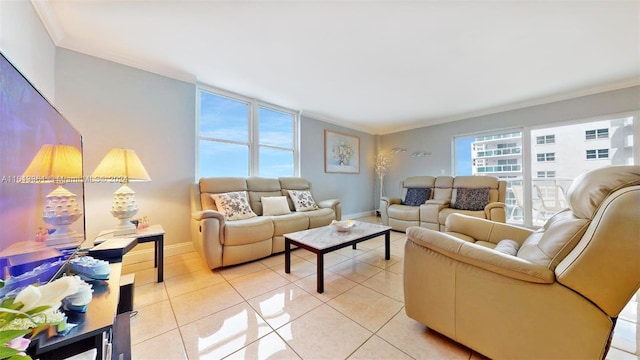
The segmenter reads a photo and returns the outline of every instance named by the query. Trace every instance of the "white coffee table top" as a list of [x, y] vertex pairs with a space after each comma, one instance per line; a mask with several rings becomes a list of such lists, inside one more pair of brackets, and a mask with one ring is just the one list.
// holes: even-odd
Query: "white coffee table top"
[[383, 233], [392, 227], [358, 221], [354, 221], [355, 225], [347, 232], [338, 232], [335, 227], [329, 225], [321, 227], [292, 233], [284, 234], [286, 238], [296, 241], [317, 249], [323, 249], [378, 233]]

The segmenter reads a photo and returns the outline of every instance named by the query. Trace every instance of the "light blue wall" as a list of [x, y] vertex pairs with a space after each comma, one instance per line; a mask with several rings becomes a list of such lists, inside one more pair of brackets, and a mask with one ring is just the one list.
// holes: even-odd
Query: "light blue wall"
[[[373, 168], [375, 161], [374, 135], [350, 129], [302, 115], [300, 122], [300, 149], [301, 165], [300, 170], [301, 176], [311, 181], [315, 198], [319, 200], [337, 198], [341, 200], [343, 209], [343, 215], [359, 215], [370, 214], [374, 207], [375, 191], [374, 172]], [[360, 174], [324, 173], [324, 130], [329, 130], [359, 137], [360, 141]]]
[[[134, 149], [151, 177], [151, 182], [136, 182], [129, 185], [135, 191], [139, 209], [138, 216], [149, 216], [150, 222], [162, 224], [166, 232], [165, 245], [189, 241], [189, 225], [190, 213], [188, 189], [195, 177], [195, 85], [68, 50], [59, 48], [56, 54], [56, 96], [59, 109], [75, 124], [84, 137], [84, 163], [87, 175], [94, 171], [100, 161], [110, 149], [120, 147]], [[102, 230], [111, 228], [118, 223], [109, 213], [114, 192], [120, 184], [106, 183], [85, 183], [85, 209], [87, 221], [87, 236], [92, 237]]]
[[0, 0], [0, 50], [29, 80], [52, 104], [55, 99], [55, 47], [34, 9], [30, 1], [6, 1]]
[[[400, 182], [408, 176], [423, 175], [430, 175], [435, 176], [443, 174], [452, 175], [452, 140], [454, 136], [496, 129], [518, 128], [590, 118], [599, 116], [640, 110], [640, 85], [627, 88], [540, 105], [457, 121], [449, 123], [426, 127], [381, 136], [381, 151], [388, 151], [395, 147], [407, 148], [407, 152], [395, 155], [387, 177], [385, 177], [385, 191], [388, 196], [400, 196]], [[411, 153], [421, 151], [431, 152], [431, 156], [419, 158], [410, 158]]]

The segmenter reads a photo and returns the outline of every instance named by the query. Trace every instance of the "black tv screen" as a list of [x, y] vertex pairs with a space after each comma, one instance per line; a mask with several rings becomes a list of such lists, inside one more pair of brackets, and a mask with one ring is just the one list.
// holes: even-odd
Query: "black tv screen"
[[[0, 278], [5, 279], [8, 275], [7, 256], [38, 258], [38, 254], [31, 254], [35, 248], [42, 252], [42, 238], [36, 235], [39, 231], [52, 227], [43, 221], [43, 209], [46, 202], [46, 196], [58, 186], [52, 183], [35, 184], [31, 183], [23, 183], [21, 176], [43, 144], [59, 144], [76, 146], [82, 153], [82, 136], [22, 74], [4, 55], [0, 53], [0, 241]], [[84, 190], [82, 182], [66, 183], [64, 187], [77, 195], [77, 202], [83, 215], [71, 225], [71, 229], [76, 231], [83, 240], [85, 232], [84, 203]], [[46, 252], [51, 252], [49, 247]]]

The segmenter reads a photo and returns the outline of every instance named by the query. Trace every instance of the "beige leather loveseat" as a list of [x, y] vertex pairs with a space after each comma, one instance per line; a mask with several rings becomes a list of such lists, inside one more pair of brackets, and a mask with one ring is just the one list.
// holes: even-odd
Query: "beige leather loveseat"
[[404, 231], [411, 226], [419, 226], [436, 230], [444, 229], [446, 218], [453, 213], [460, 213], [476, 217], [502, 222], [506, 222], [506, 207], [505, 203], [506, 191], [506, 181], [490, 176], [441, 176], [437, 177], [427, 176], [417, 176], [407, 178], [401, 183], [402, 191], [401, 198], [389, 197], [382, 197], [380, 204], [380, 211], [383, 224], [390, 226], [397, 231]]
[[[307, 196], [306, 201], [310, 195], [311, 185], [307, 180], [297, 177], [270, 178], [250, 177], [222, 177], [218, 178], [203, 178], [196, 184], [192, 184], [190, 193], [191, 205], [191, 236], [194, 246], [211, 269], [245, 262], [262, 258], [285, 250], [283, 234], [328, 225], [332, 220], [341, 220], [341, 202], [335, 199], [301, 204], [307, 207], [303, 211], [295, 211], [299, 206], [292, 201], [290, 190]], [[219, 209], [220, 198], [226, 199], [230, 194], [234, 195], [236, 200], [245, 197], [250, 209], [238, 210], [238, 204], [231, 204], [231, 210], [236, 212], [230, 216], [243, 218], [229, 221], [230, 213]], [[265, 211], [274, 215], [264, 215]], [[213, 200], [217, 196], [218, 202]]]
[[604, 359], [617, 317], [640, 286], [640, 166], [612, 166], [588, 172], [575, 179], [567, 194], [569, 209], [558, 212], [537, 231], [458, 214], [448, 216], [445, 233], [414, 226], [408, 229], [404, 257], [404, 280], [405, 310], [409, 317], [491, 358], [498, 359]]

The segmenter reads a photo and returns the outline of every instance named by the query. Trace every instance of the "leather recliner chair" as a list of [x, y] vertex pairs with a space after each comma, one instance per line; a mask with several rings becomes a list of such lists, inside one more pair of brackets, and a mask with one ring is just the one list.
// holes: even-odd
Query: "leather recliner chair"
[[447, 218], [445, 233], [413, 226], [409, 228], [405, 245], [404, 270], [405, 309], [408, 316], [490, 358], [577, 359], [605, 358], [618, 315], [640, 286], [640, 166], [610, 166], [585, 173], [575, 179], [567, 194], [569, 209], [558, 212], [537, 231], [454, 213]]

